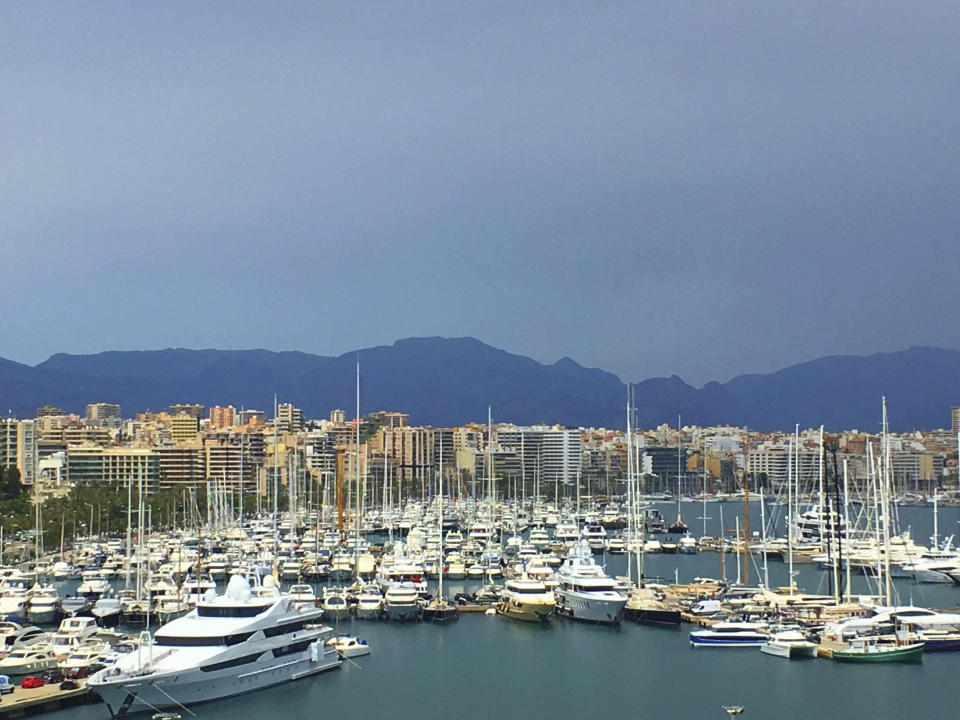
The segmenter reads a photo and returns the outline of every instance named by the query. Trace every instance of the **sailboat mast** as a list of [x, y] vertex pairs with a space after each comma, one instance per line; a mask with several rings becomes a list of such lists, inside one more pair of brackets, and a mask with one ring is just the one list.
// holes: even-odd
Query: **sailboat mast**
[[788, 444], [788, 494], [787, 517], [787, 531], [788, 536], [787, 540], [788, 552], [788, 580], [791, 596], [793, 593], [794, 586], [793, 553], [793, 518], [792, 514], [793, 500], [793, 475], [795, 471], [793, 460], [794, 447], [792, 437]]
[[443, 542], [443, 520], [444, 516], [443, 511], [443, 437], [441, 432], [440, 440], [439, 459], [438, 502], [438, 521], [439, 543], [439, 552], [438, 571], [439, 575], [438, 598], [439, 602], [443, 603], [443, 575], [444, 565]]
[[884, 586], [885, 600], [888, 607], [892, 604], [892, 589], [890, 571], [890, 529], [889, 516], [890, 504], [889, 500], [890, 488], [891, 452], [888, 434], [888, 421], [885, 395], [882, 400], [883, 410], [883, 475], [881, 479], [881, 495], [883, 518], [883, 547], [884, 569]]
[[354, 564], [355, 572], [357, 572], [357, 563], [359, 547], [360, 521], [361, 522], [362, 503], [360, 483], [360, 373], [359, 359], [356, 363], [356, 433], [355, 438], [356, 442], [355, 455], [356, 496], [356, 506], [354, 554]]
[[279, 467], [278, 420], [278, 410], [277, 395], [275, 392], [274, 401], [274, 443], [273, 447], [274, 461], [273, 486], [274, 484], [273, 513], [274, 556], [276, 557], [278, 550], [278, 539], [277, 520], [279, 493], [278, 487], [279, 483]]
[[[627, 478], [628, 532], [629, 542], [635, 544], [637, 542], [634, 518], [636, 500], [634, 494], [632, 464], [632, 435], [631, 418], [630, 387], [628, 383], [627, 388], [626, 422], [627, 438]], [[631, 584], [631, 564], [628, 556], [627, 569], [628, 584]], [[638, 555], [637, 560], [638, 584], [640, 579], [640, 561]], [[631, 549], [628, 547], [628, 554]]]
[[[744, 486], [744, 533], [743, 538], [744, 550], [747, 555], [744, 570], [744, 584], [749, 585], [749, 549], [750, 527], [750, 441], [748, 435], [747, 439]], [[739, 583], [740, 572], [739, 567], [740, 551], [738, 545], [738, 581]]]

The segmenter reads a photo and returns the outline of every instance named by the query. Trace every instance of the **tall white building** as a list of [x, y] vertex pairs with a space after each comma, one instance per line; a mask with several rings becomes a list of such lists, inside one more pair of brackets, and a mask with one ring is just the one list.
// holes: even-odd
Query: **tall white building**
[[534, 480], [538, 475], [541, 482], [551, 483], [557, 481], [568, 484], [574, 482], [581, 470], [582, 446], [582, 435], [579, 429], [571, 429], [547, 426], [519, 427], [511, 426], [501, 426], [498, 431], [498, 442], [501, 449], [509, 449], [521, 456], [525, 480], [529, 481]]

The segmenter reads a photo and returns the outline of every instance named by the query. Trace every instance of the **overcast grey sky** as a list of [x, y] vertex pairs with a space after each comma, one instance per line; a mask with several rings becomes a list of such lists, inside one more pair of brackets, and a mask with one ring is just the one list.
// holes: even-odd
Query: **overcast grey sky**
[[92, 3], [3, 3], [0, 7], [0, 265], [3, 269], [0, 356], [33, 364], [56, 352], [182, 347], [299, 349], [328, 355], [418, 335], [468, 336], [550, 363], [564, 355], [634, 380], [673, 372], [696, 384], [749, 371], [768, 371], [825, 354], [887, 351], [917, 343], [960, 348], [956, 306], [960, 260], [960, 4], [951, 2], [449, 2], [431, 3]]

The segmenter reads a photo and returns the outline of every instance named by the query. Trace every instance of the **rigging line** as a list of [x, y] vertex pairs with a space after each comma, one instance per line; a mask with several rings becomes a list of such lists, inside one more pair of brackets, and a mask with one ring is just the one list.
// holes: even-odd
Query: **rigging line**
[[177, 700], [176, 699], [154, 683], [149, 683], [152, 687], [160, 692], [175, 703], [178, 706], [196, 718], [196, 714]]

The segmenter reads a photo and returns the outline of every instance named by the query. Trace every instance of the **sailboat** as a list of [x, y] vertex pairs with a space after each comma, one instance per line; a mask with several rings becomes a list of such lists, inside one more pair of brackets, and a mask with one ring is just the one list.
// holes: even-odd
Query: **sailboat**
[[682, 520], [681, 507], [681, 435], [680, 420], [678, 416], [678, 463], [677, 486], [677, 518], [676, 522], [670, 525], [667, 531], [672, 534], [685, 534], [689, 532], [687, 524]]
[[426, 604], [422, 611], [422, 617], [425, 622], [436, 624], [449, 624], [459, 619], [459, 613], [456, 606], [443, 596], [444, 557], [443, 552], [443, 463], [443, 437], [441, 433], [440, 437], [439, 470], [439, 479], [437, 505], [437, 517], [439, 540], [439, 554], [438, 571], [439, 575], [437, 595]]

